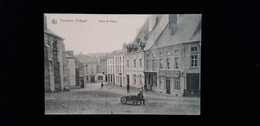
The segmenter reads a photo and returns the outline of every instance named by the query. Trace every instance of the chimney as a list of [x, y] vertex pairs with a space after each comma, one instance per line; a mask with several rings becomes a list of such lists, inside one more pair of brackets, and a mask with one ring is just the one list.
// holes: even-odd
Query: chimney
[[172, 35], [176, 32], [177, 28], [177, 14], [170, 14], [169, 17], [169, 28], [171, 31], [171, 35]]
[[67, 53], [68, 55], [73, 56], [74, 56], [73, 51], [74, 50], [68, 50]]

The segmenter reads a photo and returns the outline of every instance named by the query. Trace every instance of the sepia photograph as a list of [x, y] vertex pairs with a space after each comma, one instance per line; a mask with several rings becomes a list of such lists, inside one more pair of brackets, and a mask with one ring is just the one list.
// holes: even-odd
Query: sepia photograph
[[72, 14], [44, 13], [44, 33], [44, 105], [45, 115], [73, 115], [77, 114], [86, 115], [123, 115], [201, 115], [201, 83], [201, 52], [202, 44], [201, 39], [202, 31], [202, 14]]

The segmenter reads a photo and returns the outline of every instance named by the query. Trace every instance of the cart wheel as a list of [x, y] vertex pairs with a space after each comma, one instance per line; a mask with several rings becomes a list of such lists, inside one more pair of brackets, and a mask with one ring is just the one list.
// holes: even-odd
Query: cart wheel
[[123, 98], [122, 96], [121, 101], [122, 104], [126, 104], [127, 102], [126, 98], [124, 96]]
[[136, 105], [138, 103], [135, 101], [133, 101], [133, 105]]

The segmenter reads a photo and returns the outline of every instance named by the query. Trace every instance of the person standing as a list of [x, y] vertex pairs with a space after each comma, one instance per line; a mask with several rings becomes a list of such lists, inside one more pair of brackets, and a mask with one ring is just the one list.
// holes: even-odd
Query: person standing
[[127, 93], [130, 93], [130, 87], [128, 83], [127, 86]]
[[103, 81], [101, 84], [101, 89], [103, 89]]

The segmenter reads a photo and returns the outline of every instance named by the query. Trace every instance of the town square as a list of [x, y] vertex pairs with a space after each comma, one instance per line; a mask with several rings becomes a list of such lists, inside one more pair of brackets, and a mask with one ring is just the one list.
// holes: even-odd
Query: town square
[[166, 115], [200, 115], [201, 113], [201, 44], [201, 32], [202, 14], [160, 14], [138, 15], [120, 14], [122, 15], [110, 14], [44, 14], [44, 80], [45, 102], [45, 114], [131, 114]]

